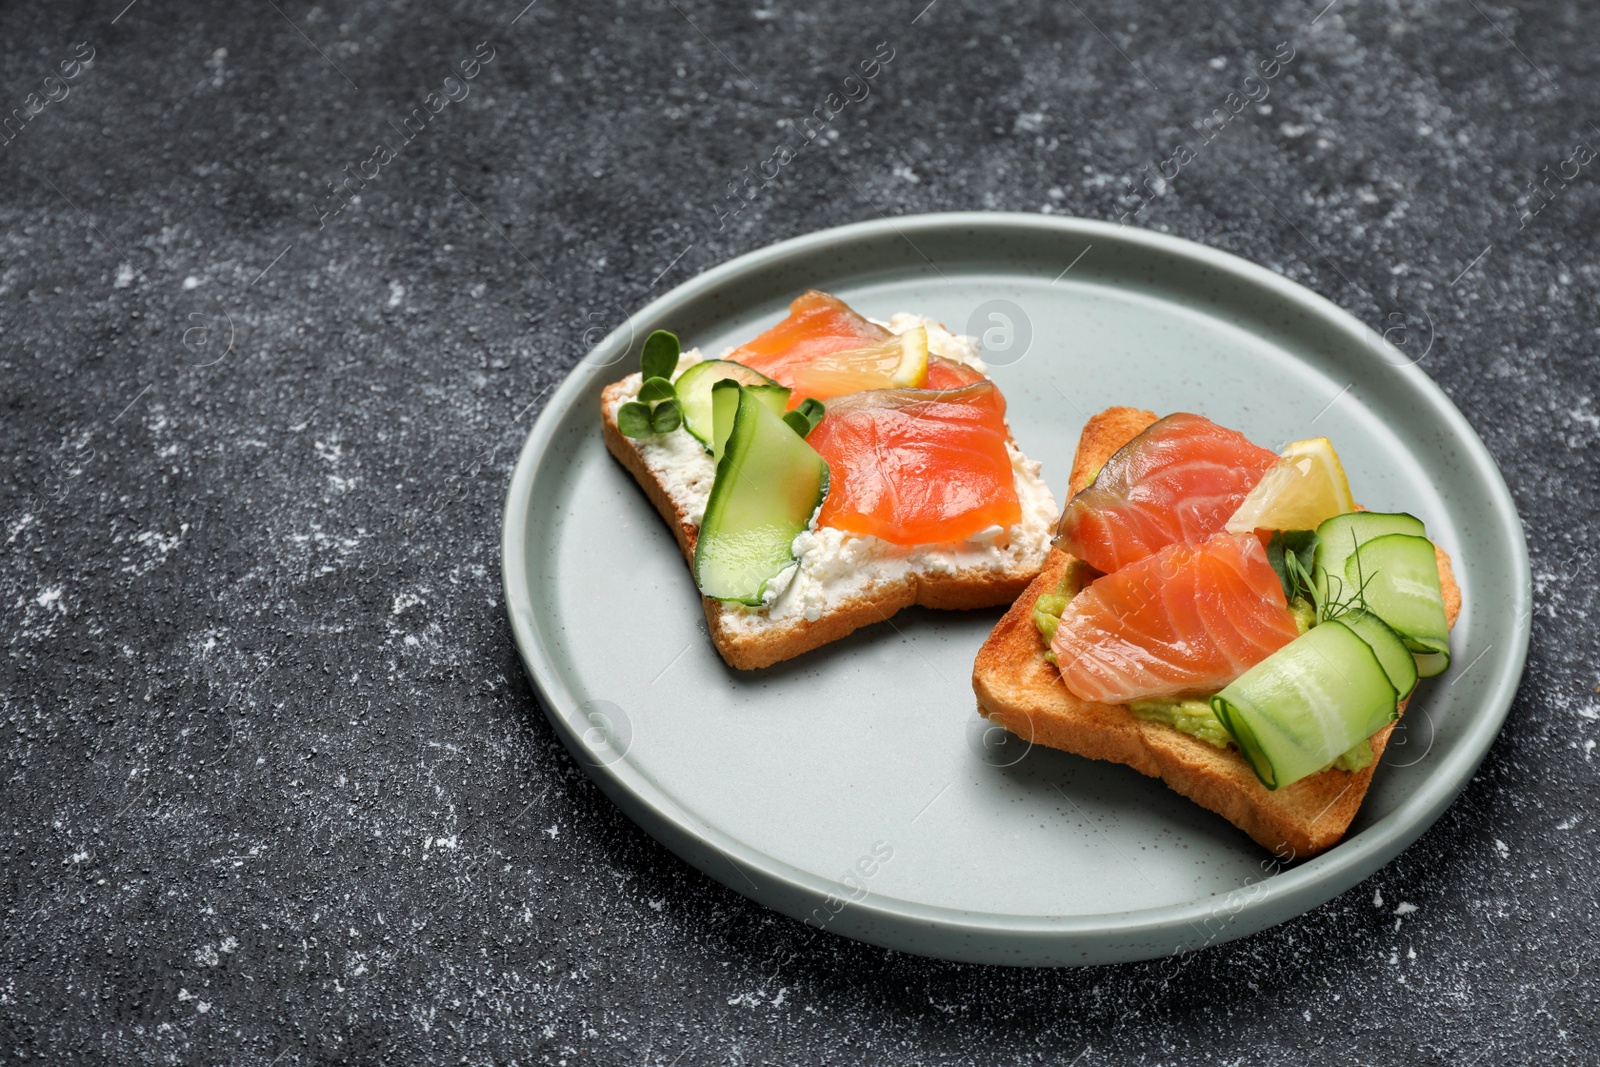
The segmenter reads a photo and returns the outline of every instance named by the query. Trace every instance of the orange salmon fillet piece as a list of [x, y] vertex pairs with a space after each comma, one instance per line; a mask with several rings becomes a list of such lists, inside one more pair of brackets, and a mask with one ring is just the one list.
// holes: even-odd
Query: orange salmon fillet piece
[[1222, 427], [1199, 415], [1178, 413], [1159, 420], [1110, 457], [1089, 486], [1075, 496], [1064, 511], [1059, 529], [1061, 546], [1096, 569], [1109, 574], [1174, 544], [1197, 545], [1221, 530], [1242, 501], [1279, 457], [1233, 430]]
[[789, 317], [722, 358], [750, 367], [785, 386], [794, 387], [792, 370], [826, 354], [881, 342], [891, 336], [889, 331], [869, 321], [837, 298], [817, 290], [808, 290], [791, 302]]
[[1215, 692], [1298, 636], [1298, 628], [1260, 540], [1254, 536], [1220, 533], [1198, 545], [1174, 544], [1101, 577], [1075, 595], [1064, 610], [1051, 645], [1065, 686], [1080, 699], [1116, 704], [1144, 698]]
[[873, 536], [902, 546], [962, 541], [991, 526], [1009, 527], [1022, 519], [1007, 440], [1003, 398], [992, 382], [982, 379], [959, 388], [874, 390], [828, 400], [826, 415], [807, 439], [829, 465], [830, 487], [818, 519], [820, 525]]

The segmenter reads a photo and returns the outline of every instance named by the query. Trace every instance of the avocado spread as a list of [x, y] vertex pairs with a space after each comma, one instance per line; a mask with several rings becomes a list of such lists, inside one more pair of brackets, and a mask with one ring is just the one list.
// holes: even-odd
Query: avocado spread
[[[1132, 701], [1127, 706], [1131, 713], [1141, 720], [1162, 723], [1220, 748], [1225, 748], [1233, 743], [1232, 738], [1214, 714], [1207, 698], [1184, 698], [1171, 697]], [[1357, 771], [1373, 763], [1374, 755], [1369, 739], [1362, 739], [1357, 744], [1334, 760], [1329, 766], [1346, 771]]]
[[1219, 748], [1225, 748], [1232, 743], [1232, 738], [1214, 714], [1207, 698], [1154, 698], [1130, 702], [1127, 706], [1135, 717], [1143, 720], [1162, 723], [1203, 740]]
[[1041, 594], [1035, 602], [1033, 612], [1034, 621], [1046, 648], [1045, 657], [1052, 665], [1056, 664], [1055, 656], [1049, 649], [1063, 612], [1077, 591], [1083, 586], [1087, 566], [1079, 561], [1075, 561], [1065, 569], [1054, 593]]
[[1363, 769], [1372, 764], [1374, 760], [1374, 753], [1369, 739], [1363, 739], [1350, 749], [1334, 760], [1330, 766], [1344, 771], [1355, 771]]
[[1287, 604], [1300, 634], [1305, 634], [1315, 625], [1317, 620], [1315, 608], [1310, 601], [1302, 597], [1295, 597], [1288, 600]]
[[1034, 621], [1047, 647], [1052, 641], [1056, 630], [1059, 625], [1061, 615], [1070, 600], [1070, 594], [1042, 594], [1034, 604]]

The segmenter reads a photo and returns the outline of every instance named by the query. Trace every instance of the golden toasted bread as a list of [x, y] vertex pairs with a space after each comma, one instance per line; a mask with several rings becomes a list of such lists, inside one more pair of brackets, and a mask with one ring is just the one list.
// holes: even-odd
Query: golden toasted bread
[[[1040, 573], [996, 627], [977, 656], [972, 679], [980, 713], [1027, 740], [1087, 757], [1126, 764], [1145, 775], [1161, 778], [1169, 787], [1224, 817], [1280, 857], [1302, 859], [1326, 850], [1341, 839], [1363, 799], [1394, 727], [1390, 724], [1371, 737], [1374, 762], [1360, 771], [1326, 770], [1274, 791], [1265, 788], [1235, 747], [1221, 749], [1167, 725], [1138, 719], [1124, 706], [1083, 701], [1067, 690], [1056, 668], [1043, 657], [1047, 650], [1034, 623], [1033, 606], [1040, 595], [1055, 591], [1073, 557], [1057, 546]], [[1111, 408], [1093, 417], [1084, 428], [1072, 468], [1070, 494], [1081, 492], [1112, 454], [1157, 419], [1153, 413], [1130, 408]], [[1436, 548], [1447, 617], [1452, 628], [1460, 614], [1461, 596], [1447, 554]]]

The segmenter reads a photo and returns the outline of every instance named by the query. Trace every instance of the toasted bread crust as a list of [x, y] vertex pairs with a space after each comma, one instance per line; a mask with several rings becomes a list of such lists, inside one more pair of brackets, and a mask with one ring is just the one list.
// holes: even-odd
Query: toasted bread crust
[[[733, 624], [735, 608], [713, 599], [701, 597], [710, 633], [718, 652], [730, 666], [745, 670], [770, 666], [839, 639], [860, 628], [889, 619], [900, 610], [915, 605], [939, 609], [989, 608], [1012, 603], [1037, 574], [1037, 568], [1020, 567], [1009, 571], [975, 568], [947, 573], [911, 573], [900, 579], [876, 583], [864, 594], [843, 600], [815, 621], [800, 618], [781, 620], [753, 631]], [[607, 448], [635, 478], [674, 533], [684, 557], [691, 565], [699, 529], [676, 505], [631, 440], [622, 435], [610, 413], [626, 384], [620, 381], [607, 386], [601, 394], [602, 433]]]
[[1114, 453], [1159, 419], [1152, 411], [1121, 406], [1109, 408], [1091, 417], [1082, 430], [1069, 477], [1069, 499], [1084, 489]]
[[[1056, 668], [1043, 658], [1045, 649], [1033, 620], [1033, 605], [1041, 594], [1054, 591], [1074, 557], [1057, 546], [1040, 573], [992, 632], [975, 661], [973, 683], [980, 713], [1027, 740], [1091, 758], [1123, 763], [1146, 775], [1161, 778], [1169, 787], [1226, 818], [1279, 857], [1302, 859], [1326, 850], [1341, 839], [1361, 804], [1393, 729], [1392, 723], [1371, 737], [1375, 758], [1369, 767], [1353, 772], [1329, 769], [1272, 792], [1265, 788], [1235, 748], [1221, 749], [1166, 725], [1137, 719], [1123, 706], [1083, 701], [1066, 689]], [[1093, 417], [1085, 427], [1073, 466], [1071, 493], [1080, 492], [1111, 454], [1156, 419], [1152, 413], [1114, 407]], [[1447, 555], [1436, 547], [1447, 616], [1452, 628], [1459, 615], [1462, 598]]]

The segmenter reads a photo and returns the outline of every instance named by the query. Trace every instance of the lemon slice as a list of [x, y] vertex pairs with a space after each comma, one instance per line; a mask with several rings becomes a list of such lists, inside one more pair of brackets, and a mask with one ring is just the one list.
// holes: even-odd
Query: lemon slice
[[886, 388], [920, 388], [926, 383], [929, 357], [926, 330], [919, 326], [901, 334], [867, 346], [839, 351], [820, 356], [792, 372], [794, 397], [808, 396], [824, 400], [849, 393]]
[[1345, 472], [1330, 441], [1324, 437], [1290, 443], [1283, 451], [1277, 462], [1246, 497], [1225, 526], [1229, 533], [1250, 533], [1257, 529], [1282, 530], [1312, 530], [1331, 517], [1356, 510]]

